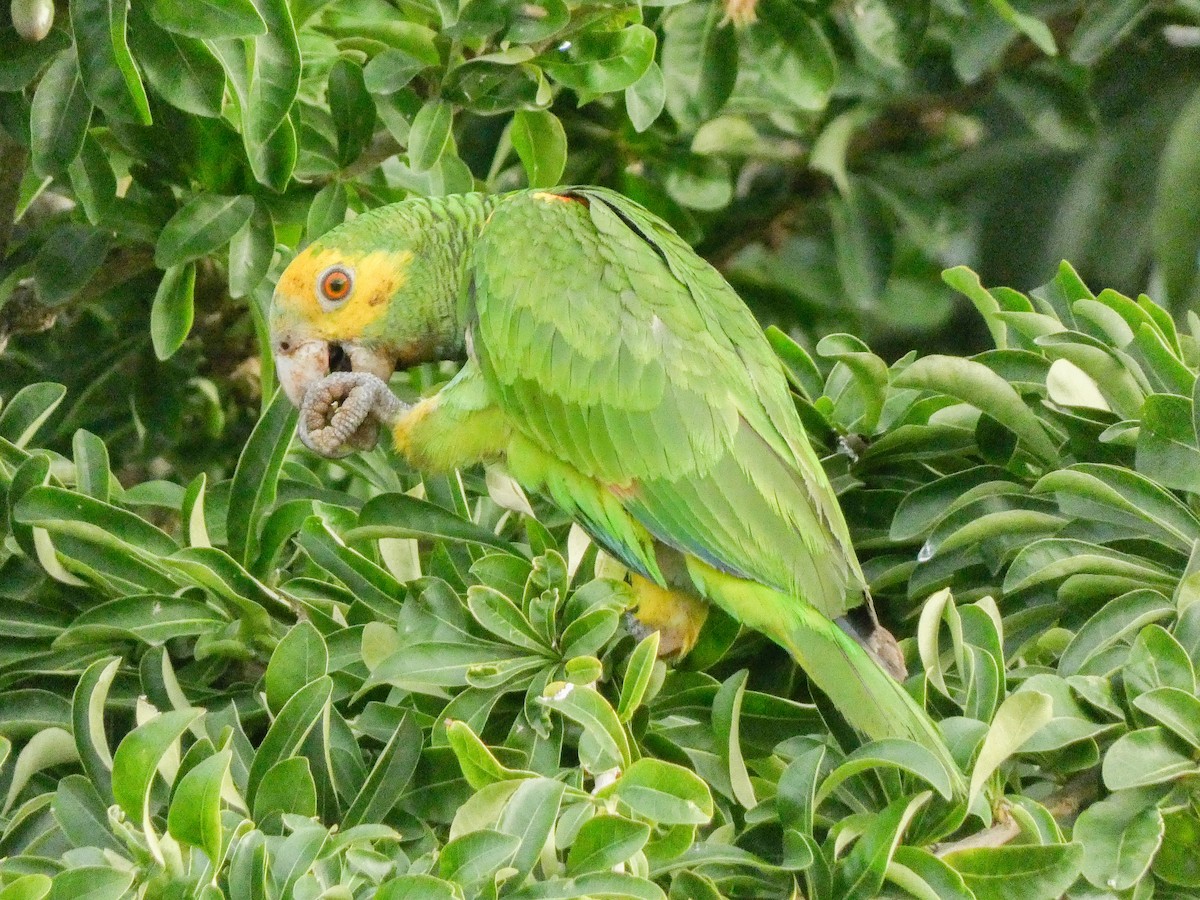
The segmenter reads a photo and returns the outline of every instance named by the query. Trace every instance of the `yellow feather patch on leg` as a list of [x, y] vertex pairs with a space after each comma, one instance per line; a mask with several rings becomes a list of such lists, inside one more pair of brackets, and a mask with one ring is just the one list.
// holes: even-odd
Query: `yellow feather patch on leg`
[[648, 629], [660, 632], [659, 655], [665, 657], [683, 658], [695, 646], [708, 613], [708, 602], [689, 593], [660, 586], [637, 574], [631, 574], [631, 583], [638, 602], [633, 612], [637, 620]]

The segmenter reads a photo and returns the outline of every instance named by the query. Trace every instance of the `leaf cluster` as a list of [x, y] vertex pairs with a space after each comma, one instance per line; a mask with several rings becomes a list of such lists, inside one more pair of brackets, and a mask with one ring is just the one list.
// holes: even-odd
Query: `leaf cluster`
[[[128, 462], [142, 478], [160, 457], [187, 478], [202, 470], [225, 476], [274, 383], [269, 363], [258, 365], [272, 278], [294, 250], [355, 213], [408, 196], [574, 182], [612, 185], [660, 214], [719, 265], [764, 318], [804, 337], [851, 329], [893, 359], [915, 339], [959, 350], [980, 336], [959, 316], [938, 272], [957, 261], [974, 260], [1005, 282], [1027, 283], [1069, 256], [1128, 292], [1143, 288], [1152, 264], [1176, 309], [1194, 297], [1197, 245], [1195, 64], [1181, 45], [1200, 14], [1194, 2], [946, 0], [608, 2], [475, 0], [143, 0], [75, 0], [40, 20], [51, 0], [17, 0], [17, 20], [0, 22], [0, 339], [17, 336], [0, 369], [8, 393], [37, 379], [65, 383], [80, 400], [48, 442], [62, 450], [79, 426], [109, 438], [120, 471]], [[22, 24], [37, 19], [51, 24], [40, 40]]]
[[1199, 320], [1183, 332], [1151, 301], [1089, 291], [1069, 267], [1034, 296], [983, 287], [967, 269], [947, 272], [988, 321], [998, 347], [974, 357], [910, 356], [889, 367], [847, 334], [826, 338], [815, 360], [779, 332], [771, 334], [845, 508], [878, 604], [907, 636], [913, 689], [936, 719], [972, 788], [956, 799], [943, 768], [917, 744], [897, 739], [862, 744], [781, 652], [715, 614], [690, 658], [672, 668], [657, 659], [657, 635], [635, 640], [621, 622], [632, 597], [579, 530], [497, 472], [423, 480], [380, 450], [331, 465], [291, 446], [295, 413], [277, 396], [256, 426], [230, 480], [119, 485], [100, 439], [78, 430], [70, 457], [36, 447], [65, 392], [51, 383], [25, 388], [0, 411], [0, 449], [5, 495], [0, 723], [1, 889], [15, 897], [67, 896], [85, 882], [96, 896], [313, 897], [793, 897], [1080, 897], [1188, 896], [1200, 883], [1194, 859], [1200, 765], [1200, 530], [1196, 406]]

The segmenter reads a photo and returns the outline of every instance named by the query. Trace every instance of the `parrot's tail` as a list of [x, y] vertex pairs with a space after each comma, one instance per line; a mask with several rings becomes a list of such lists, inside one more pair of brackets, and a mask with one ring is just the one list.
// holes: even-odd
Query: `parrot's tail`
[[841, 715], [868, 739], [901, 738], [911, 740], [930, 751], [947, 771], [956, 793], [965, 793], [965, 782], [937, 727], [924, 710], [866, 649], [806, 602], [789, 596], [766, 586], [725, 573], [689, 557], [688, 570], [706, 597], [748, 626], [762, 632], [789, 651], [815, 685], [828, 696]]

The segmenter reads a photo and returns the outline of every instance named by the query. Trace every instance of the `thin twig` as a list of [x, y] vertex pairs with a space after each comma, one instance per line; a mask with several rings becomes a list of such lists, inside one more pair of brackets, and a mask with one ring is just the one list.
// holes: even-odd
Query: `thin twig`
[[[1045, 800], [1044, 806], [1059, 825], [1070, 826], [1083, 808], [1100, 795], [1100, 780], [1095, 769], [1081, 773], [1069, 780], [1057, 791]], [[1010, 815], [1008, 803], [1003, 803], [997, 813], [998, 821], [992, 826], [958, 840], [936, 845], [930, 849], [936, 856], [941, 857], [960, 850], [1002, 846], [1020, 835], [1021, 829], [1015, 818]]]
[[28, 154], [27, 148], [15, 142], [0, 132], [0, 262], [5, 258], [15, 222], [16, 207], [19, 199], [20, 185], [24, 175]]

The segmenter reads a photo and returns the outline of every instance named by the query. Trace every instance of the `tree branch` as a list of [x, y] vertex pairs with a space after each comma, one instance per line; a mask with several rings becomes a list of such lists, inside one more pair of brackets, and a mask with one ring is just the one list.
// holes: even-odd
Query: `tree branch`
[[24, 175], [28, 153], [27, 149], [0, 132], [0, 262], [5, 258], [15, 222], [15, 214], [20, 192], [20, 185]]

